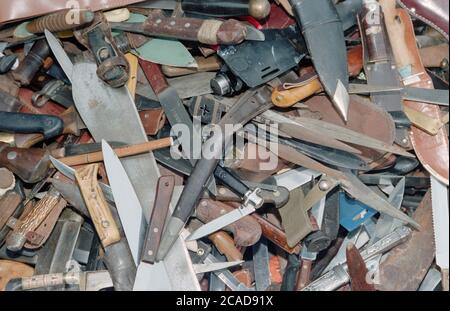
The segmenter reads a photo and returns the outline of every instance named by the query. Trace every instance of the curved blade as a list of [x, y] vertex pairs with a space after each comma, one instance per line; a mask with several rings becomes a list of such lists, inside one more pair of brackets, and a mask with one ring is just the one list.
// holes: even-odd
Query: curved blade
[[142, 209], [139, 200], [126, 172], [119, 159], [113, 150], [105, 140], [102, 140], [102, 148], [104, 159], [105, 168], [108, 176], [118, 212], [134, 261], [138, 264], [142, 233]]
[[45, 29], [44, 33], [50, 47], [52, 51], [66, 75], [68, 79], [72, 82], [73, 64], [67, 54], [64, 50], [59, 41], [52, 33]]

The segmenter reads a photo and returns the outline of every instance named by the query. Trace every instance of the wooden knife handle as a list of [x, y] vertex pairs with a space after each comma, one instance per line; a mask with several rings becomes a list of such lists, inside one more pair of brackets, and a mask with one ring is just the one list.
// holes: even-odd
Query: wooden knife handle
[[32, 207], [31, 211], [19, 219], [15, 226], [14, 230], [10, 233], [6, 240], [6, 244], [9, 251], [19, 251], [23, 247], [27, 240], [27, 234], [30, 232], [34, 232], [39, 225], [44, 221], [52, 210], [62, 199], [60, 193], [53, 188], [51, 188], [43, 198], [36, 204]]
[[139, 58], [139, 63], [149, 83], [156, 95], [159, 95], [163, 91], [169, 87], [169, 84], [164, 76], [160, 65]]
[[162, 71], [166, 77], [175, 77], [180, 76], [187, 75], [200, 72], [217, 71], [221, 68], [222, 64], [218, 57], [215, 55], [206, 58], [204, 57], [195, 57], [196, 62], [198, 67], [194, 68], [177, 67], [165, 65], [162, 66]]
[[318, 77], [311, 79], [294, 88], [282, 90], [275, 88], [272, 94], [272, 101], [276, 106], [281, 107], [289, 107], [304, 99], [321, 91], [322, 91], [322, 85], [320, 82]]
[[385, 20], [386, 27], [389, 38], [397, 65], [399, 71], [406, 67], [411, 66], [414, 62], [414, 58], [406, 43], [405, 38], [405, 26], [402, 21], [397, 15], [396, 4], [396, 0], [380, 0], [379, 3], [381, 5]]
[[147, 20], [144, 23], [143, 27], [146, 32], [159, 36], [191, 41], [197, 41], [201, 43], [214, 45], [219, 44], [238, 44], [245, 40], [246, 32], [245, 26], [240, 22], [234, 19], [230, 19], [223, 21], [212, 19], [184, 18], [165, 17], [158, 13], [150, 13]]
[[[140, 154], [147, 152], [172, 146], [173, 144], [173, 139], [169, 137], [165, 138], [143, 143], [114, 149], [115, 153], [119, 158], [124, 157]], [[86, 164], [99, 162], [103, 161], [103, 153], [100, 151], [80, 155], [65, 157], [58, 160], [69, 166], [74, 166]]]
[[170, 202], [172, 197], [173, 191], [175, 184], [175, 179], [173, 175], [169, 175], [165, 176], [161, 176], [158, 181], [155, 200], [153, 209], [149, 224], [142, 257], [142, 261], [150, 263], [154, 263], [156, 261], [156, 257], [160, 242], [164, 227], [165, 222], [169, 209]]
[[227, 233], [223, 231], [219, 231], [215, 233], [208, 236], [209, 240], [212, 241], [215, 246], [222, 255], [225, 255], [228, 261], [239, 261], [243, 259], [243, 255], [237, 248], [231, 236]]
[[118, 227], [117, 226], [98, 183], [97, 178], [99, 166], [98, 164], [92, 164], [76, 171], [75, 176], [76, 179], [90, 215], [103, 246], [106, 247], [117, 242], [121, 239]]
[[[261, 237], [262, 231], [260, 225], [250, 216], [246, 216], [222, 229], [233, 234], [235, 244], [239, 246], [251, 246], [257, 243]], [[235, 209], [231, 206], [222, 202], [206, 199], [202, 199], [198, 205], [196, 211], [196, 217], [203, 222], [207, 223], [225, 214], [234, 210]]]
[[[36, 34], [39, 33], [43, 33], [46, 28], [51, 32], [60, 32], [70, 30], [92, 22], [94, 18], [94, 14], [92, 11], [84, 10], [79, 10], [67, 9], [62, 11], [51, 14], [36, 19], [27, 24], [26, 28], [28, 32]], [[70, 20], [70, 16], [75, 15], [76, 13], [79, 18], [77, 23], [68, 23]]]
[[46, 176], [50, 163], [47, 150], [38, 148], [32, 148], [28, 149], [11, 147], [6, 143], [0, 142], [0, 165], [7, 168], [22, 179], [24, 181], [28, 183], [35, 183], [43, 179]]

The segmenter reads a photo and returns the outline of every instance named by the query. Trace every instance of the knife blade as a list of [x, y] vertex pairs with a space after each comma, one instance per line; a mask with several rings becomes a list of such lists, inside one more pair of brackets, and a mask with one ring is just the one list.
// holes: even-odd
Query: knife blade
[[54, 55], [70, 82], [73, 84], [72, 78], [73, 70], [74, 67], [72, 62], [68, 56], [63, 49], [59, 41], [50, 31], [46, 30], [44, 31], [45, 37], [51, 50], [53, 51]]
[[444, 106], [449, 106], [449, 94], [448, 90], [430, 89], [410, 87], [392, 86], [375, 85], [365, 84], [349, 84], [349, 94], [389, 93], [392, 92], [400, 91], [403, 99], [408, 100], [422, 102]]
[[198, 240], [203, 237], [211, 234], [227, 226], [252, 213], [258, 209], [264, 203], [263, 199], [259, 195], [259, 188], [257, 188], [252, 191], [247, 192], [244, 199], [244, 203], [238, 208], [200, 227], [187, 237], [186, 241]]
[[436, 264], [441, 268], [443, 290], [448, 292], [449, 288], [449, 213], [448, 188], [433, 176], [431, 176], [431, 186], [432, 206], [433, 224], [435, 244], [436, 254]]
[[139, 263], [141, 245], [143, 229], [143, 213], [141, 205], [135, 191], [121, 162], [109, 144], [104, 140], [102, 140], [102, 149], [104, 157], [105, 168], [110, 182], [111, 188], [122, 225], [132, 253], [135, 264]]

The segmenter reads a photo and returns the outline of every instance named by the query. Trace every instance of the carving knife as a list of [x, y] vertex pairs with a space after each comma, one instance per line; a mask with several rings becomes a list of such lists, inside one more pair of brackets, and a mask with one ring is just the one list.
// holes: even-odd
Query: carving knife
[[[137, 144], [147, 142], [147, 138], [133, 100], [129, 92], [125, 87], [119, 88], [106, 87], [96, 74], [97, 67], [95, 63], [79, 63], [73, 64], [58, 41], [50, 32], [46, 31], [45, 34], [50, 47], [65, 73], [73, 85], [73, 96], [76, 107], [81, 117], [95, 140], [99, 142], [103, 139], [111, 141], [115, 140], [127, 142], [129, 144]], [[155, 189], [158, 178], [160, 174], [152, 153], [151, 152], [123, 159], [122, 162], [139, 199], [141, 205], [151, 207], [144, 210], [144, 215], [147, 220], [152, 210], [154, 197], [149, 188]]]
[[435, 244], [436, 254], [436, 264], [440, 267], [442, 276], [442, 286], [444, 291], [449, 291], [449, 210], [448, 191], [448, 187], [443, 184], [433, 176], [431, 176], [431, 188], [432, 204], [433, 224]]
[[118, 212], [126, 237], [128, 241], [133, 258], [137, 265], [139, 262], [139, 255], [141, 243], [143, 225], [142, 208], [138, 198], [125, 170], [114, 151], [105, 140], [102, 140], [102, 148], [104, 159], [105, 168], [107, 173]]

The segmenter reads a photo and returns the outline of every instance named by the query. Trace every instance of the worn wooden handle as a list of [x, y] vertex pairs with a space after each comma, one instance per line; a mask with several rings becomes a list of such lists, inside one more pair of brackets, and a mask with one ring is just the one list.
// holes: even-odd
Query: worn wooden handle
[[243, 255], [237, 248], [231, 236], [227, 233], [223, 231], [219, 231], [213, 234], [208, 237], [213, 243], [221, 254], [226, 256], [227, 260], [231, 262], [232, 261], [239, 261], [243, 259]]
[[272, 94], [272, 101], [276, 106], [281, 107], [289, 107], [304, 99], [321, 91], [322, 91], [322, 85], [317, 77], [300, 86], [285, 90], [275, 89]]
[[124, 55], [126, 56], [125, 57], [128, 62], [130, 66], [129, 77], [127, 85], [127, 87], [129, 91], [133, 98], [134, 99], [135, 98], [137, 83], [137, 73], [139, 65], [138, 59], [134, 54], [128, 53]]
[[[129, 156], [140, 154], [151, 151], [164, 148], [169, 147], [173, 145], [173, 139], [170, 137], [161, 139], [143, 143], [114, 149], [115, 152], [119, 158]], [[69, 166], [73, 166], [94, 163], [103, 161], [103, 153], [100, 151], [91, 153], [74, 156], [67, 157], [59, 159], [60, 161]]]
[[214, 55], [207, 58], [203, 57], [195, 57], [196, 62], [198, 67], [194, 68], [177, 67], [165, 65], [162, 66], [162, 72], [168, 77], [174, 77], [186, 75], [196, 73], [198, 72], [217, 71], [221, 68], [222, 64], [217, 56]]
[[97, 179], [99, 164], [92, 164], [76, 171], [75, 176], [79, 186], [92, 220], [103, 246], [106, 247], [117, 242], [121, 239], [117, 225], [114, 220], [108, 205], [100, 188]]
[[30, 212], [25, 215], [19, 219], [14, 228], [14, 229], [7, 238], [6, 243], [8, 249], [12, 251], [19, 251], [23, 247], [27, 240], [27, 233], [32, 232], [44, 221], [55, 206], [62, 200], [61, 196], [59, 192], [52, 188], [47, 193], [38, 203], [34, 205]]

